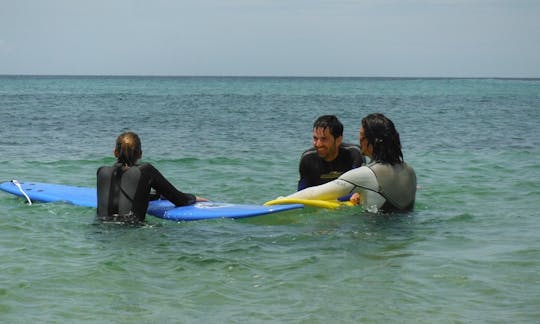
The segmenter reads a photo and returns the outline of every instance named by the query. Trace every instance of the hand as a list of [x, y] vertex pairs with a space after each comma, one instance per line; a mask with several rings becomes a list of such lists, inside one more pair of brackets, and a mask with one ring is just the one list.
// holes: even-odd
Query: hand
[[361, 202], [361, 197], [359, 193], [353, 193], [350, 198], [349, 201], [354, 205], [359, 205]]
[[210, 201], [208, 199], [196, 196], [196, 202], [206, 202]]

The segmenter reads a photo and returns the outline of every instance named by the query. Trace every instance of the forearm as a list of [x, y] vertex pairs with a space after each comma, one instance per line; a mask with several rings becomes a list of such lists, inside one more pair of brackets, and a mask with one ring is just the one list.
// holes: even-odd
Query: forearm
[[340, 197], [351, 193], [354, 186], [350, 183], [338, 179], [322, 185], [307, 188], [287, 196], [287, 198], [321, 200], [334, 200]]

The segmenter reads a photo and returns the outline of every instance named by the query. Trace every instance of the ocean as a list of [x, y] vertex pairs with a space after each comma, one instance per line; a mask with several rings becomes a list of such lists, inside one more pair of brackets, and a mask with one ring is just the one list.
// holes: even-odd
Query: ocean
[[540, 79], [357, 78], [0, 76], [0, 182], [13, 179], [94, 187], [97, 167], [112, 164], [115, 136], [128, 129], [137, 132], [142, 139], [143, 161], [152, 163], [180, 190], [222, 202], [257, 204], [294, 192], [298, 178], [298, 162], [301, 152], [310, 147], [313, 121], [321, 114], [336, 114], [345, 126], [344, 141], [357, 143], [361, 117], [379, 111], [393, 120], [400, 133], [405, 160], [415, 168], [419, 184], [414, 211], [404, 214], [374, 215], [353, 207], [334, 210], [308, 208], [246, 219], [175, 222], [147, 216], [147, 224], [137, 227], [96, 224], [95, 210], [61, 203], [27, 205], [23, 200], [0, 191], [0, 322], [150, 323], [531, 323], [540, 321]]

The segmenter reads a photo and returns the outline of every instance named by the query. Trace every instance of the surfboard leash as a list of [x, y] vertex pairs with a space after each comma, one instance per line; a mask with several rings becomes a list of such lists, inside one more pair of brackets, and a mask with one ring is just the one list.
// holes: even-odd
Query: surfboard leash
[[19, 181], [15, 179], [11, 180], [11, 181], [19, 190], [24, 196], [27, 200], [29, 205], [32, 205], [32, 201], [23, 189]]

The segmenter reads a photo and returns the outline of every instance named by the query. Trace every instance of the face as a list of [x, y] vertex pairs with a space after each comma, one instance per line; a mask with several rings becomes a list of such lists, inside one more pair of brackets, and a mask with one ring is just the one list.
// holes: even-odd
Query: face
[[361, 149], [363, 154], [371, 158], [373, 154], [373, 146], [367, 142], [369, 141], [364, 137], [364, 130], [362, 126], [359, 133], [359, 140]]
[[316, 149], [319, 156], [326, 161], [330, 161], [334, 160], [337, 156], [339, 151], [339, 146], [342, 141], [342, 136], [335, 138], [330, 132], [330, 128], [322, 128], [321, 127], [313, 129], [313, 145]]

